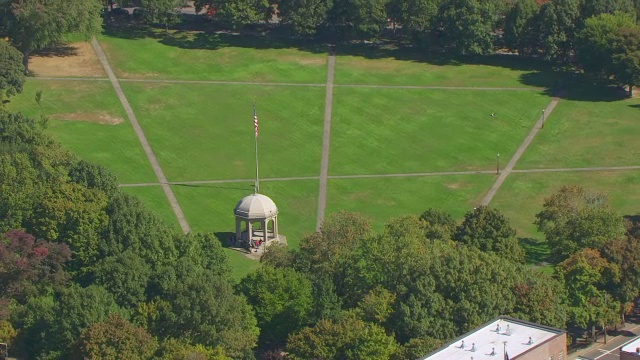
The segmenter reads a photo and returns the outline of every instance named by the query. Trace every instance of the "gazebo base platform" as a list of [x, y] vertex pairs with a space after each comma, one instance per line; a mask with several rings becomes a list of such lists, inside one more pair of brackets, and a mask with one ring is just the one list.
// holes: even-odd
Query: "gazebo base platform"
[[235, 237], [233, 235], [229, 242], [227, 248], [243, 253], [247, 257], [253, 260], [260, 260], [264, 253], [266, 247], [276, 244], [281, 244], [287, 247], [287, 241], [286, 236], [278, 233], [278, 240], [269, 241], [266, 245], [262, 244], [259, 248], [252, 248], [248, 249], [244, 247], [239, 247], [237, 241], [235, 241]]

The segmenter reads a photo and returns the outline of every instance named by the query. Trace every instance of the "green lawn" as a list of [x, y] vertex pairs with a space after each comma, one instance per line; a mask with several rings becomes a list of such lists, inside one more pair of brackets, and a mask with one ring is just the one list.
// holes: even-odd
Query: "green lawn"
[[491, 206], [498, 208], [511, 219], [512, 224], [518, 231], [519, 237], [543, 239], [543, 235], [538, 233], [533, 223], [536, 213], [540, 212], [545, 198], [558, 190], [563, 185], [571, 184], [582, 186], [588, 190], [602, 192], [608, 194], [612, 207], [622, 215], [640, 215], [640, 171], [635, 171], [613, 171], [546, 173], [512, 173], [508, 178], [493, 200]]
[[[231, 183], [192, 185], [174, 185], [172, 188], [193, 231], [218, 233], [221, 238], [225, 238], [235, 231], [235, 223], [233, 211], [236, 205], [243, 197], [252, 193], [253, 182], [245, 183]], [[301, 180], [297, 181], [260, 182], [260, 192], [272, 198], [279, 210], [278, 218], [280, 233], [286, 236], [289, 248], [297, 248], [301, 238], [305, 235], [315, 231], [316, 222], [318, 189], [319, 185], [317, 180]], [[228, 250], [228, 254], [234, 266], [234, 272], [236, 277], [242, 276], [257, 266], [257, 262], [248, 259], [236, 251]]]
[[509, 55], [454, 59], [428, 58], [421, 54], [407, 50], [381, 49], [364, 48], [356, 46], [340, 47], [337, 52], [335, 80], [338, 84], [414, 85], [447, 86], [510, 87], [554, 87], [559, 75], [550, 71], [549, 66], [539, 61]]
[[[326, 83], [327, 61], [327, 52], [323, 47], [308, 50], [289, 43], [280, 43], [272, 39], [268, 40], [255, 36], [246, 36], [197, 32], [181, 32], [173, 31], [169, 34], [159, 31], [141, 34], [153, 36], [131, 39], [105, 35], [98, 38], [119, 78], [128, 78], [237, 81], [269, 82], [318, 83], [322, 84]], [[135, 34], [122, 34], [122, 36], [135, 36]]]
[[[534, 91], [419, 90], [366, 88], [336, 88], [334, 92], [334, 107], [332, 123], [330, 170], [331, 175], [400, 173], [446, 171], [495, 170], [497, 153], [501, 154], [505, 165], [528, 133], [550, 99]], [[496, 116], [490, 117], [494, 111]]]
[[586, 167], [640, 165], [640, 144], [638, 137], [640, 130], [640, 99], [622, 99], [610, 89], [602, 88], [586, 88], [576, 87], [569, 95], [569, 99], [562, 99], [547, 120], [544, 130], [540, 131], [518, 164], [517, 168], [524, 169], [535, 168]]
[[148, 208], [168, 224], [174, 228], [176, 232], [182, 232], [180, 225], [175, 215], [161, 186], [145, 186], [143, 187], [121, 187], [122, 191], [137, 197], [146, 204]]
[[457, 219], [461, 220], [466, 212], [479, 204], [488, 189], [495, 180], [495, 175], [467, 175], [463, 176], [394, 177], [390, 178], [348, 179], [330, 179], [328, 186], [328, 213], [342, 210], [359, 212], [371, 218], [376, 229], [381, 230], [384, 224], [391, 218], [403, 215], [419, 215], [429, 208], [439, 209], [448, 211]]
[[[53, 136], [65, 146], [85, 160], [103, 165], [115, 173], [121, 183], [157, 181], [137, 138], [109, 81], [54, 81], [29, 79], [25, 84], [23, 93], [12, 98], [7, 107], [9, 111], [19, 111], [36, 118], [43, 114], [49, 117], [48, 129]], [[34, 99], [37, 91], [42, 91], [41, 109]], [[121, 122], [117, 124], [106, 124], [109, 122]]]
[[256, 101], [259, 120], [260, 177], [318, 176], [320, 169], [324, 104], [324, 88], [195, 84], [158, 84], [122, 83], [124, 90], [168, 178], [173, 181], [221, 179], [250, 179], [255, 177], [255, 156], [253, 114], [252, 103]]

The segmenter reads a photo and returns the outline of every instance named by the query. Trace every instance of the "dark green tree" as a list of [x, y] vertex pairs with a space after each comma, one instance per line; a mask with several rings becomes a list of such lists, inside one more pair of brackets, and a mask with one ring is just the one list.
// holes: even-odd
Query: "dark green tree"
[[2, 106], [3, 101], [11, 96], [15, 95], [22, 92], [22, 88], [25, 80], [24, 71], [24, 67], [22, 63], [22, 55], [19, 51], [3, 39], [0, 39], [0, 106]]
[[215, 14], [215, 19], [216, 19], [226, 26], [236, 29], [245, 25], [257, 23], [266, 19], [270, 14], [270, 7], [267, 0], [214, 0], [211, 4], [216, 11]]
[[557, 262], [585, 248], [591, 248], [600, 249], [608, 241], [621, 237], [625, 232], [622, 217], [609, 207], [606, 195], [599, 193], [591, 193], [578, 186], [563, 186], [558, 192], [545, 199], [542, 211], [536, 215], [536, 219], [534, 223], [544, 235], [552, 251], [553, 256]]
[[244, 295], [255, 311], [261, 333], [260, 342], [270, 348], [277, 348], [284, 345], [289, 334], [300, 329], [309, 323], [314, 301], [311, 281], [304, 276], [291, 269], [265, 267], [250, 274], [241, 281], [238, 286], [239, 291]]
[[633, 88], [640, 85], [640, 25], [635, 27], [626, 29], [621, 29], [616, 33], [615, 46], [615, 52], [613, 56], [613, 63], [614, 75], [618, 83], [628, 86], [628, 93], [629, 97], [633, 97]]
[[565, 61], [574, 48], [574, 43], [576, 32], [580, 27], [580, 10], [581, 0], [558, 0], [545, 3], [540, 9], [539, 26], [539, 41], [544, 55], [547, 59], [560, 60]]
[[164, 24], [165, 28], [165, 31], [168, 32], [170, 26], [180, 23], [181, 17], [181, 8], [186, 4], [186, 0], [142, 0], [141, 3], [145, 10], [144, 15], [145, 20], [150, 23]]
[[71, 181], [84, 186], [90, 189], [97, 189], [102, 191], [109, 196], [115, 195], [118, 185], [118, 181], [114, 174], [101, 165], [93, 164], [83, 160], [80, 160], [69, 169], [69, 176]]
[[332, 5], [332, 0], [281, 0], [278, 4], [279, 15], [282, 19], [282, 22], [291, 26], [296, 34], [305, 35], [315, 35], [317, 28], [326, 21], [330, 9]]
[[489, 0], [485, 1], [475, 0], [444, 0], [440, 6], [436, 28], [441, 41], [441, 46], [457, 54], [466, 55], [486, 54], [492, 51], [495, 31], [497, 27], [498, 19], [501, 9], [500, 2], [496, 0]]
[[524, 259], [524, 252], [515, 236], [516, 232], [510, 225], [509, 220], [496, 209], [485, 206], [481, 206], [467, 212], [462, 223], [458, 228], [453, 238], [457, 241], [475, 247], [483, 251], [496, 253], [501, 257], [516, 262], [522, 262]]
[[100, 260], [92, 272], [93, 283], [102, 286], [113, 295], [118, 305], [124, 308], [135, 308], [136, 305], [146, 300], [145, 293], [150, 280], [151, 270], [144, 260], [134, 253], [130, 251], [126, 251], [121, 254]]
[[419, 218], [426, 222], [427, 230], [426, 236], [430, 239], [437, 240], [450, 240], [455, 232], [457, 227], [457, 224], [454, 218], [447, 212], [431, 208], [428, 208]]
[[516, 1], [507, 14], [504, 27], [504, 39], [507, 46], [510, 50], [515, 51], [522, 55], [530, 54], [534, 50], [536, 45], [534, 35], [537, 31], [536, 24], [539, 7], [535, 0], [523, 0]]

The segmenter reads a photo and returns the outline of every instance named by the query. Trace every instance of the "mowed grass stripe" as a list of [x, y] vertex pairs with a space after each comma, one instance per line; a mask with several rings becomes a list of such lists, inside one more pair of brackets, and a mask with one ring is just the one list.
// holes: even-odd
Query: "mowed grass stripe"
[[636, 98], [629, 99], [622, 96], [619, 91], [612, 89], [575, 86], [567, 95], [567, 98], [561, 101], [546, 122], [544, 130], [540, 131], [530, 147], [524, 155], [516, 168], [521, 169], [550, 168], [570, 167], [574, 168], [589, 167], [640, 165], [640, 143], [637, 139], [640, 132], [640, 99]]
[[391, 218], [406, 215], [419, 215], [429, 208], [433, 208], [448, 211], [457, 219], [461, 219], [466, 212], [479, 204], [485, 191], [489, 188], [495, 179], [494, 175], [472, 175], [394, 178], [358, 179], [330, 179], [328, 189], [328, 204], [327, 209], [329, 213], [343, 210], [360, 212], [366, 216], [370, 217], [378, 230], [382, 229], [383, 224]]
[[[106, 35], [99, 38], [119, 78], [140, 79], [222, 80], [229, 81], [312, 83], [324, 83], [326, 78], [326, 49], [323, 45], [315, 48], [305, 48], [289, 43], [279, 43], [273, 39], [265, 39], [255, 36], [172, 31], [168, 35], [163, 32], [150, 31], [140, 35], [152, 37], [141, 37], [134, 40]], [[123, 36], [132, 36], [132, 34], [123, 34]]]
[[256, 102], [260, 128], [259, 132], [260, 174], [265, 177], [318, 176], [320, 162], [324, 103], [324, 88], [313, 88], [253, 87], [225, 85], [195, 85], [124, 83], [122, 85], [170, 182], [218, 179], [249, 179], [255, 177], [255, 154], [253, 120], [253, 102]]
[[[35, 118], [44, 115], [49, 117], [48, 130], [54, 138], [83, 159], [105, 166], [116, 174], [121, 183], [157, 181], [155, 176], [110, 83], [102, 81], [83, 81], [79, 82], [59, 81], [42, 81], [35, 79], [29, 79], [25, 84], [23, 93], [12, 98], [6, 107], [10, 111], [18, 111]], [[42, 91], [41, 107], [34, 101], [37, 91]]]
[[495, 169], [497, 153], [501, 154], [502, 161], [508, 161], [540, 115], [541, 111], [548, 103], [550, 98], [539, 93], [511, 91], [460, 91], [380, 89], [335, 88], [334, 101], [329, 175], [379, 174], [410, 173], [447, 171], [474, 171]]

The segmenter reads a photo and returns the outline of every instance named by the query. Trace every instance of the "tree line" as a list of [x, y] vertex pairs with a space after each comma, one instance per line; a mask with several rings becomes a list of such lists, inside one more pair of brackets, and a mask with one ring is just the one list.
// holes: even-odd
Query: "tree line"
[[104, 168], [79, 159], [46, 135], [46, 119], [34, 119], [0, 110], [0, 341], [9, 342], [13, 354], [30, 359], [286, 359], [413, 359], [425, 354], [453, 338], [501, 314], [560, 328], [611, 325], [625, 318], [640, 290], [640, 225], [623, 220], [609, 205], [605, 195], [568, 185], [548, 197], [534, 220], [550, 246], [555, 273], [546, 276], [525, 263], [525, 253], [508, 219], [496, 209], [482, 206], [468, 211], [460, 223], [446, 212], [435, 209], [389, 220], [382, 231], [373, 231], [373, 224], [360, 214], [342, 212], [329, 215], [319, 232], [304, 236], [298, 249], [271, 246], [261, 260], [264, 266], [236, 282], [230, 276], [230, 268], [220, 242], [213, 234], [178, 234], [147, 210], [139, 200], [120, 191], [114, 176]]

